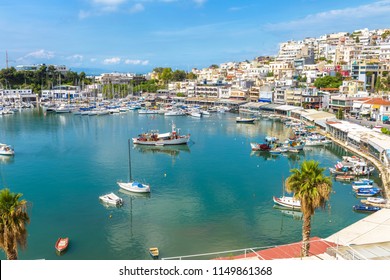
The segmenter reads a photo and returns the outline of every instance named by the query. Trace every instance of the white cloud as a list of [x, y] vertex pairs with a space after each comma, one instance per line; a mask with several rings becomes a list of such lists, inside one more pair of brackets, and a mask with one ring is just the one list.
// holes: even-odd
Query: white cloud
[[390, 11], [390, 0], [385, 0], [383, 1], [378, 1], [370, 4], [336, 10], [327, 11], [315, 14], [311, 14], [301, 19], [291, 21], [272, 24], [266, 24], [265, 29], [269, 31], [279, 31], [313, 28], [317, 28], [325, 26], [333, 25], [336, 27], [344, 26], [343, 23], [352, 23], [351, 26], [355, 25], [362, 22], [362, 19], [373, 19], [373, 20], [381, 18], [388, 22]]
[[145, 9], [143, 5], [139, 3], [138, 3], [134, 5], [130, 8], [130, 13], [134, 13], [141, 12]]
[[121, 58], [117, 57], [112, 57], [114, 58], [110, 58], [104, 59], [103, 63], [106, 64], [119, 64], [121, 60]]
[[68, 56], [67, 59], [72, 61], [76, 61], [80, 62], [83, 61], [83, 57], [84, 59], [83, 55], [75, 54], [74, 55]]
[[30, 57], [34, 58], [43, 59], [50, 59], [54, 57], [54, 52], [48, 51], [44, 51], [46, 50], [42, 49], [37, 51], [29, 53], [24, 57], [26, 58]]
[[147, 60], [133, 60], [127, 59], [125, 62], [125, 64], [140, 65], [148, 65], [149, 63], [149, 61]]

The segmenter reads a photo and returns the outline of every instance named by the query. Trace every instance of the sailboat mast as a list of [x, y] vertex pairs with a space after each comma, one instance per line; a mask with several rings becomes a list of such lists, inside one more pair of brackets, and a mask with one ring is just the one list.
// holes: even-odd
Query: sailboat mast
[[129, 180], [131, 183], [132, 179], [131, 166], [131, 156], [130, 152], [131, 148], [131, 143], [129, 138], [128, 140], [128, 149], [129, 155], [128, 160], [129, 158]]

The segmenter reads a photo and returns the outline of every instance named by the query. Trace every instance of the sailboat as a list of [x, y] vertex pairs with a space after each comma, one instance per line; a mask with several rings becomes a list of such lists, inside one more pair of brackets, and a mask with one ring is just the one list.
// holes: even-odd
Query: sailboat
[[129, 160], [129, 181], [127, 182], [123, 182], [119, 181], [116, 183], [120, 186], [119, 187], [127, 191], [141, 193], [149, 193], [150, 191], [150, 185], [144, 184], [139, 182], [132, 179], [131, 166], [131, 152], [130, 154], [131, 146], [130, 139], [128, 140]]

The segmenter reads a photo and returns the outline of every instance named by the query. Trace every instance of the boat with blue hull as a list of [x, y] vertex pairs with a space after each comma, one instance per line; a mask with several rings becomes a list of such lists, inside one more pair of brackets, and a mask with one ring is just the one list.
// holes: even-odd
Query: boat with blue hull
[[353, 208], [354, 211], [359, 212], [375, 212], [381, 209], [381, 207], [376, 206], [360, 205], [354, 205]]
[[379, 188], [360, 188], [356, 191], [356, 195], [359, 196], [365, 196], [369, 197], [378, 195], [381, 191], [381, 189]]

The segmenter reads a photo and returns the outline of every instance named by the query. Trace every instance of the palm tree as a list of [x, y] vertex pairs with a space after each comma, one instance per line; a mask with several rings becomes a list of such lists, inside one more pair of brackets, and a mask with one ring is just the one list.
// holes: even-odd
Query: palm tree
[[323, 171], [326, 169], [319, 167], [319, 162], [312, 160], [302, 162], [300, 169], [295, 168], [290, 170], [291, 176], [286, 179], [286, 190], [289, 192], [293, 192], [295, 198], [300, 200], [301, 204], [301, 208], [303, 215], [302, 238], [302, 243], [301, 256], [308, 256], [310, 247], [309, 238], [310, 240], [311, 226], [311, 216], [314, 215], [315, 209], [320, 207], [324, 208], [331, 192], [332, 184], [330, 177], [324, 176]]
[[18, 244], [23, 250], [27, 244], [27, 231], [26, 226], [30, 220], [27, 210], [27, 200], [18, 200], [21, 198], [22, 194], [11, 193], [8, 188], [0, 190], [0, 247], [4, 250], [8, 260], [16, 260], [18, 256]]

